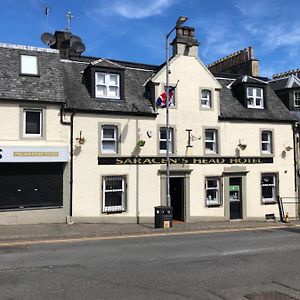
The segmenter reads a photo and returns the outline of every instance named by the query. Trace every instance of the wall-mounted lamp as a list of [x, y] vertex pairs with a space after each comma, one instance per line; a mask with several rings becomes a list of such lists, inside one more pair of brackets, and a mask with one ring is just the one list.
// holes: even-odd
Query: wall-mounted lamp
[[291, 151], [293, 148], [289, 146], [286, 146], [285, 149], [287, 151]]
[[239, 140], [239, 142], [238, 146], [241, 150], [245, 150], [247, 146], [247, 144], [245, 144], [241, 143], [241, 140]]
[[77, 140], [79, 144], [82, 145], [85, 143], [85, 139], [82, 135], [82, 131], [80, 131], [80, 133], [79, 138], [76, 138], [76, 142]]

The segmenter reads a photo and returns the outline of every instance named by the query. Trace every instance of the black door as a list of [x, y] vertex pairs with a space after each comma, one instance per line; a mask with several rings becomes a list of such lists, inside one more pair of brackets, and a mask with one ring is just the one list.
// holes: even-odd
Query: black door
[[171, 205], [173, 208], [173, 220], [181, 221], [185, 221], [185, 216], [184, 209], [185, 211], [184, 202], [184, 178], [178, 177], [171, 177], [170, 180], [170, 189]]
[[0, 168], [0, 209], [25, 208], [63, 206], [63, 163], [1, 163]]
[[241, 181], [241, 177], [232, 177], [234, 178], [229, 178], [229, 191], [230, 211], [230, 219], [241, 219], [242, 217], [242, 196]]

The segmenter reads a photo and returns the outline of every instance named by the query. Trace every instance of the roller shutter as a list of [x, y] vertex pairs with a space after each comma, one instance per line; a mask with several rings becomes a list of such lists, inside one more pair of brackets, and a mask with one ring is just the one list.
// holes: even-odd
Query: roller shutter
[[59, 207], [63, 205], [63, 163], [0, 163], [0, 209], [20, 209], [44, 207]]

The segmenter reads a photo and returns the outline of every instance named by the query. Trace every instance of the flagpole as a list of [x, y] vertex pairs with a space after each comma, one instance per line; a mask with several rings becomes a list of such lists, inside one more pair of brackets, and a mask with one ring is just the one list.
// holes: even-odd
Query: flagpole
[[166, 205], [169, 206], [171, 205], [170, 188], [170, 184], [169, 180], [170, 176], [170, 157], [169, 153], [170, 147], [169, 143], [170, 139], [169, 120], [169, 103], [170, 99], [169, 90], [169, 72], [170, 74], [169, 65], [169, 38], [171, 34], [176, 28], [176, 27], [181, 25], [189, 18], [182, 16], [177, 19], [176, 24], [172, 29], [166, 36]]

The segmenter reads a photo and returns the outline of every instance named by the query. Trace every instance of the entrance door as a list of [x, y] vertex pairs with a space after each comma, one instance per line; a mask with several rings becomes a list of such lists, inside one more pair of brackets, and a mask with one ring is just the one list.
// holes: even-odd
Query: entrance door
[[180, 177], [171, 177], [170, 180], [170, 189], [171, 205], [173, 208], [173, 220], [184, 221], [185, 221], [185, 215], [184, 210], [185, 212], [184, 201], [184, 178]]
[[229, 178], [229, 191], [230, 211], [230, 219], [241, 219], [242, 217], [242, 193], [241, 184], [242, 180], [241, 177], [231, 177], [233, 178]]

